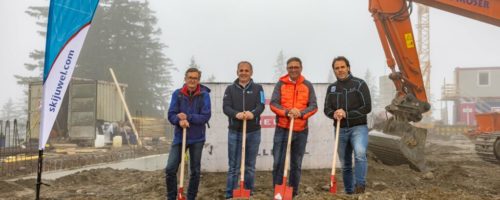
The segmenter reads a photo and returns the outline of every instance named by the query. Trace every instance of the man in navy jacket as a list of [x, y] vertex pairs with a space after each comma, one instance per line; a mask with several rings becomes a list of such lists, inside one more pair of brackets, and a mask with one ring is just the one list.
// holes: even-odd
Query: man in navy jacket
[[[226, 192], [225, 197], [229, 199], [233, 198], [233, 190], [238, 188], [237, 184], [240, 173], [242, 143], [243, 139], [246, 139], [245, 166], [244, 179], [245, 189], [249, 189], [253, 193], [254, 189], [256, 160], [261, 140], [261, 135], [260, 116], [264, 109], [265, 101], [264, 92], [262, 86], [253, 82], [252, 78], [253, 68], [250, 62], [243, 61], [237, 64], [237, 72], [238, 78], [230, 85], [225, 90], [223, 101], [223, 112], [228, 118], [228, 161], [229, 166], [227, 180]], [[242, 137], [243, 127], [243, 120], [247, 120], [246, 131], [246, 138]]]
[[[352, 75], [350, 69], [350, 65], [348, 59], [342, 56], [334, 58], [332, 63], [332, 67], [336, 77], [337, 81], [329, 85], [325, 98], [324, 112], [326, 116], [334, 120], [335, 124], [340, 119], [339, 142], [338, 154], [342, 167], [343, 181], [346, 194], [360, 193], [364, 193], [366, 185], [367, 163], [366, 152], [368, 144], [368, 138], [367, 116], [371, 111], [371, 98], [368, 86], [365, 81]], [[351, 161], [354, 153], [354, 163]]]
[[192, 200], [196, 199], [200, 179], [201, 169], [201, 159], [203, 147], [206, 139], [205, 134], [206, 129], [205, 126], [208, 122], [211, 116], [210, 96], [209, 95], [210, 89], [200, 84], [201, 72], [196, 68], [190, 68], [185, 72], [184, 86], [176, 90], [172, 95], [168, 112], [168, 119], [171, 124], [175, 125], [174, 137], [169, 156], [166, 168], [166, 178], [167, 198], [170, 200], [175, 200], [177, 195], [177, 172], [181, 159], [182, 137], [182, 132], [183, 128], [187, 128], [187, 133], [186, 148], [189, 149], [190, 167], [190, 176], [188, 190], [186, 195], [188, 200]]

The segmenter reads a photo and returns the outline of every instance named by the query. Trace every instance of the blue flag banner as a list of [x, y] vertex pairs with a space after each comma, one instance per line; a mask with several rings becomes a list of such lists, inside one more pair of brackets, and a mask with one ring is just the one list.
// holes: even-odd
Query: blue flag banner
[[45, 61], [43, 79], [43, 94], [41, 110], [39, 149], [43, 150], [47, 141], [63, 100], [64, 95], [69, 84], [86, 36], [90, 27], [91, 22], [97, 8], [99, 0], [50, 0], [45, 53]]

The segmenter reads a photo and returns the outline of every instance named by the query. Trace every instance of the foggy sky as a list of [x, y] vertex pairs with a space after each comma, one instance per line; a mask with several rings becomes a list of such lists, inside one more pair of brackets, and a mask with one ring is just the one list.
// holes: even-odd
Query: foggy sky
[[[355, 76], [363, 77], [368, 67], [374, 75], [379, 76], [388, 73], [382, 48], [368, 9], [368, 1], [336, 0], [209, 0], [149, 0], [150, 4], [159, 20], [157, 26], [162, 29], [161, 41], [170, 47], [164, 50], [167, 57], [171, 58], [178, 71], [174, 71], [175, 88], [180, 86], [184, 70], [194, 56], [205, 78], [213, 74], [217, 81], [225, 82], [232, 81], [235, 77], [235, 67], [240, 60], [249, 60], [254, 66], [254, 80], [258, 82], [274, 82], [272, 75], [279, 51], [283, 50], [285, 57], [297, 56], [302, 59], [304, 67], [303, 74], [312, 82], [326, 82], [332, 58], [339, 55], [347, 56], [351, 62], [351, 68]], [[441, 86], [445, 77], [450, 84], [453, 80], [452, 74], [455, 67], [481, 67], [500, 66], [500, 28], [434, 9], [430, 10], [431, 62], [432, 66], [431, 91], [439, 99]], [[0, 1], [0, 26], [2, 30], [0, 34], [0, 84], [0, 107], [10, 98], [17, 100], [22, 96], [22, 89], [15, 82], [13, 74], [31, 74], [24, 69], [23, 64], [29, 61], [28, 53], [35, 48], [43, 49], [46, 41], [34, 32], [39, 29], [35, 24], [35, 20], [24, 13], [29, 5], [49, 5], [47, 0], [17, 0], [15, 1]], [[416, 7], [412, 19], [416, 24]]]

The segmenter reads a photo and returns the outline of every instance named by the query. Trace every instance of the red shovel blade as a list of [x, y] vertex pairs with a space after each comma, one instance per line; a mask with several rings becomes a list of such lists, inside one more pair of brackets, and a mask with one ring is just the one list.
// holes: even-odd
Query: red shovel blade
[[275, 185], [274, 198], [274, 200], [292, 200], [293, 194], [293, 187], [290, 187], [286, 186], [287, 181], [287, 177], [283, 177], [283, 181], [281, 185]]
[[183, 187], [179, 187], [181, 188], [178, 188], [177, 200], [186, 200], [185, 196], [183, 194]]
[[233, 190], [233, 199], [249, 199], [250, 197], [250, 190], [248, 190], [244, 188], [244, 181], [240, 181], [240, 188], [238, 189]]
[[335, 194], [337, 193], [337, 183], [335, 177], [335, 175], [331, 175], [331, 180], [330, 193]]

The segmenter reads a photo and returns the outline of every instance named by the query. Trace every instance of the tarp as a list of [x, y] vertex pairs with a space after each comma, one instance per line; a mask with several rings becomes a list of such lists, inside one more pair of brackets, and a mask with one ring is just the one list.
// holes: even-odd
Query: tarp
[[43, 79], [43, 93], [41, 109], [40, 134], [39, 141], [39, 149], [43, 150], [48, 139], [63, 100], [64, 95], [68, 86], [86, 36], [90, 27], [91, 22], [97, 8], [99, 0], [51, 0], [49, 10], [45, 55], [45, 61]]

